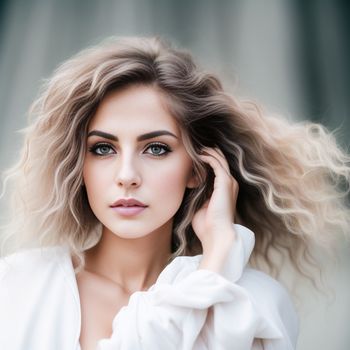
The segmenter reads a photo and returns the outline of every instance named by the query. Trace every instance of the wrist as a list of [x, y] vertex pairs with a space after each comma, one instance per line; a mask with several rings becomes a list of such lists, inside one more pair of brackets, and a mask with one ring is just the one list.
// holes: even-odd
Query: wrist
[[215, 242], [215, 244], [208, 245], [203, 247], [203, 253], [201, 261], [199, 265], [199, 269], [206, 269], [218, 273], [222, 272], [225, 262], [231, 249], [234, 242], [234, 235], [230, 235], [232, 236], [224, 240], [220, 240], [219, 242]]
[[229, 250], [234, 242], [236, 237], [236, 233], [234, 227], [230, 227], [225, 229], [217, 229], [216, 232], [211, 234], [206, 237], [208, 239], [201, 241], [202, 245], [203, 255], [211, 255]]

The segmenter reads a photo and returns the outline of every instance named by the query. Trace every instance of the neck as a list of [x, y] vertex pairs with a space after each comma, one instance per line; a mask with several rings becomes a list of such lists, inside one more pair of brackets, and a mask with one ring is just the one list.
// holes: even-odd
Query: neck
[[160, 273], [167, 264], [171, 253], [171, 241], [172, 223], [167, 223], [166, 225], [147, 235], [141, 238], [129, 239], [121, 238], [106, 228], [103, 228], [101, 239], [97, 245], [85, 252], [85, 270], [99, 275], [112, 281], [123, 288], [126, 292], [131, 293], [142, 290], [147, 290], [156, 280]]

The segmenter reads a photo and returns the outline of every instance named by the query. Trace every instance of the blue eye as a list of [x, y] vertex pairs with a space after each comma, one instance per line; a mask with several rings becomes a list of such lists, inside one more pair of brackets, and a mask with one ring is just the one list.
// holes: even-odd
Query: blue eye
[[158, 157], [163, 156], [170, 152], [172, 152], [170, 148], [166, 145], [161, 143], [153, 143], [149, 145], [148, 145], [146, 149], [151, 149], [153, 150], [151, 154]]
[[[101, 157], [115, 153], [115, 152], [112, 146], [106, 143], [98, 143], [89, 148], [89, 152], [93, 153], [93, 154]], [[166, 145], [161, 143], [152, 143], [152, 144], [147, 145], [146, 150], [150, 149], [152, 151], [150, 152], [145, 152], [148, 154], [158, 157], [164, 156], [168, 153], [172, 151], [169, 146]]]
[[113, 150], [111, 146], [109, 144], [99, 143], [101, 144], [97, 144], [89, 148], [89, 151], [94, 154], [100, 156], [104, 156], [113, 153], [108, 152], [109, 150]]

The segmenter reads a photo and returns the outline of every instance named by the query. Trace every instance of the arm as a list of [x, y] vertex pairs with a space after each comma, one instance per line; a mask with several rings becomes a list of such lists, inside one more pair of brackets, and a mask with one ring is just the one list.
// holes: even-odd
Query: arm
[[224, 155], [221, 150], [217, 149], [204, 149], [204, 154], [200, 156], [202, 160], [210, 164], [215, 174], [214, 189], [210, 197], [196, 213], [192, 221], [192, 225], [195, 232], [202, 244], [203, 252], [203, 256], [199, 268], [210, 270], [217, 273], [221, 272], [229, 253], [236, 240], [236, 233], [232, 224], [235, 214], [236, 202], [239, 188], [237, 182], [231, 174], [228, 164]]
[[285, 327], [279, 312], [274, 311], [274, 296], [272, 292], [269, 300], [273, 302], [265, 309], [259, 304], [265, 300], [258, 300], [250, 293], [250, 289], [260, 291], [260, 283], [255, 283], [253, 278], [253, 285], [248, 287], [239, 284], [245, 267], [254, 245], [254, 234], [242, 225], [232, 225], [238, 188], [236, 181], [229, 174], [228, 166], [220, 151], [208, 150], [213, 156], [205, 155], [201, 156], [214, 168], [215, 176], [214, 190], [211, 197], [195, 215], [192, 222], [193, 229], [202, 243], [203, 256], [175, 258], [160, 275], [155, 285], [147, 292], [136, 292], [130, 298], [128, 306], [122, 309], [113, 322], [113, 333], [111, 338], [100, 342], [99, 350], [126, 349], [138, 348], [143, 349], [220, 350], [232, 349], [241, 350], [259, 349], [259, 343], [264, 345], [264, 350], [272, 343], [274, 350], [293, 350], [288, 332], [284, 332]]
[[203, 251], [203, 256], [201, 260], [200, 264], [198, 268], [201, 269], [205, 269], [210, 270], [219, 274], [222, 270], [229, 253], [232, 248], [233, 244], [235, 244], [235, 236], [236, 234], [233, 228], [231, 230], [227, 230], [228, 232], [226, 233], [227, 237], [226, 241], [221, 241], [219, 245], [216, 246], [209, 250]]
[[235, 350], [291, 350], [295, 348], [296, 330], [295, 312], [288, 296], [280, 285], [270, 277], [257, 271], [244, 268], [255, 243], [253, 232], [241, 225], [234, 225], [236, 239], [222, 267], [221, 273], [199, 268], [203, 256], [175, 258], [160, 275], [155, 285], [148, 292], [137, 292], [131, 296], [128, 306], [123, 308], [113, 321], [113, 333], [111, 338], [100, 342], [99, 350], [133, 349], [206, 350], [230, 350], [234, 345]]
[[[298, 322], [293, 305], [288, 295], [279, 284], [268, 276], [257, 272], [258, 277], [252, 276], [253, 282], [249, 286], [244, 288], [244, 293], [236, 297], [234, 303], [214, 305], [207, 319], [205, 326], [208, 337], [208, 341], [213, 340], [212, 346], [216, 348], [230, 348], [230, 339], [241, 339], [240, 345], [236, 344], [236, 349], [294, 349], [296, 344]], [[240, 225], [229, 226], [228, 221], [235, 216], [235, 209], [238, 190], [238, 184], [231, 174], [224, 154], [218, 149], [208, 149], [202, 158], [213, 168], [215, 175], [214, 190], [211, 197], [195, 215], [192, 224], [195, 232], [201, 241], [203, 248], [203, 257], [199, 265], [199, 269], [206, 269], [222, 275], [232, 282], [237, 284], [242, 275], [245, 266], [253, 249], [254, 243], [254, 236], [252, 232]], [[224, 326], [229, 316], [229, 328]], [[224, 321], [219, 324], [218, 320]], [[260, 297], [265, 294], [265, 298]]]

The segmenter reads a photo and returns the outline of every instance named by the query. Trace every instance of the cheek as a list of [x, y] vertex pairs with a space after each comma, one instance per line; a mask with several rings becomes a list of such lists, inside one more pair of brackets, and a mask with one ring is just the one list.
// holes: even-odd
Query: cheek
[[92, 205], [94, 201], [98, 200], [100, 196], [103, 185], [104, 184], [106, 183], [106, 179], [103, 179], [107, 172], [100, 171], [102, 170], [98, 167], [90, 163], [86, 164], [84, 164], [83, 171], [83, 177], [90, 204]]
[[[153, 173], [152, 181], [153, 187], [157, 193], [162, 194], [168, 198], [178, 198], [182, 199], [183, 194], [185, 190], [187, 183], [189, 169], [189, 165], [182, 161], [180, 162], [175, 162], [164, 168], [156, 172], [152, 171]], [[171, 197], [169, 196], [171, 193]]]

